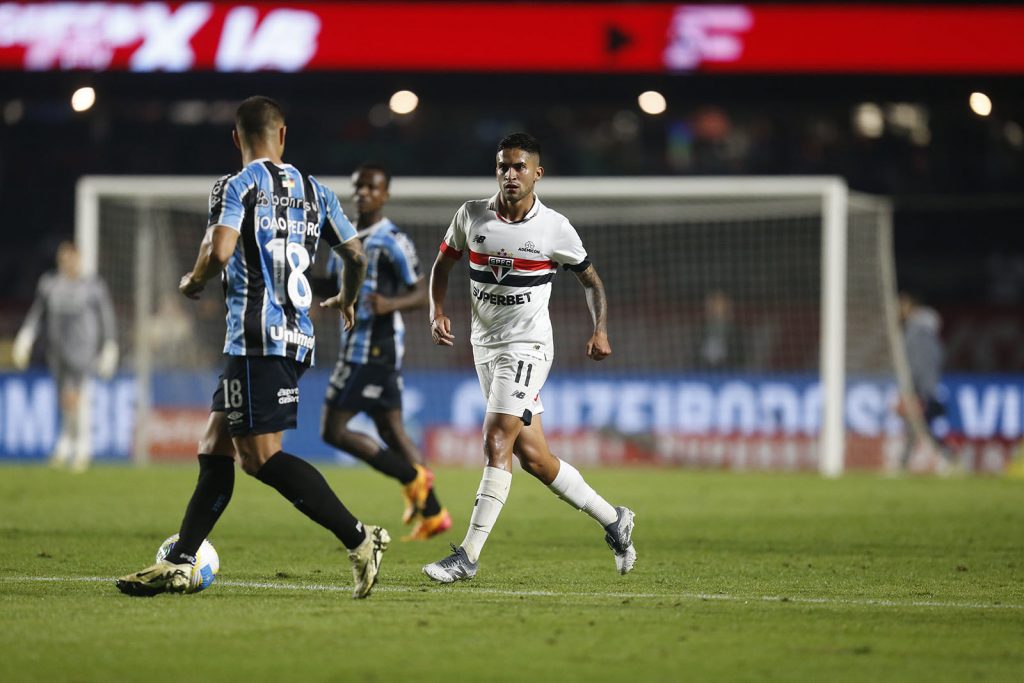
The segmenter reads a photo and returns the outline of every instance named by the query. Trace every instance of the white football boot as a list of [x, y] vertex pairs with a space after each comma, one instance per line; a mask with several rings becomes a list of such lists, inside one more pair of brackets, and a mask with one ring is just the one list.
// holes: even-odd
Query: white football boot
[[606, 533], [605, 540], [609, 547], [613, 551], [618, 572], [623, 575], [629, 573], [633, 568], [636, 560], [637, 554], [631, 540], [632, 533], [634, 526], [634, 512], [625, 507], [619, 506], [615, 508], [617, 515], [616, 521], [605, 527]]
[[436, 562], [426, 565], [422, 569], [423, 573], [433, 580], [442, 583], [451, 583], [462, 580], [470, 580], [476, 575], [478, 568], [478, 562], [470, 562], [465, 550], [450, 543], [452, 554]]

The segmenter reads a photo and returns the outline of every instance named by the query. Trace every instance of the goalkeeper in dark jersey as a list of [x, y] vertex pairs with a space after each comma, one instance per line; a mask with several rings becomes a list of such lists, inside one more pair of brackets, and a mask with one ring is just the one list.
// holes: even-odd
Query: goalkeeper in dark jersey
[[79, 253], [74, 243], [64, 242], [57, 247], [57, 272], [44, 274], [38, 284], [36, 297], [24, 323], [15, 340], [12, 355], [16, 366], [22, 369], [28, 366], [34, 342], [41, 337], [45, 340], [47, 362], [58, 388], [61, 428], [57, 443], [51, 456], [51, 465], [59, 467], [69, 465], [73, 471], [85, 471], [91, 462], [89, 380], [95, 374], [108, 379], [116, 369], [118, 357], [113, 307], [106, 285], [98, 277], [82, 275]]
[[307, 275], [321, 235], [345, 263], [342, 291], [319, 305], [340, 309], [347, 330], [355, 322], [354, 304], [366, 272], [366, 254], [332, 191], [282, 160], [286, 129], [280, 105], [266, 97], [251, 97], [238, 107], [233, 138], [241, 152], [243, 169], [218, 179], [211, 192], [209, 223], [193, 270], [182, 277], [178, 288], [185, 297], [197, 299], [209, 280], [221, 276], [227, 308], [224, 370], [214, 392], [208, 426], [199, 443], [199, 478], [179, 530], [179, 538], [164, 560], [116, 581], [120, 591], [137, 596], [187, 591], [198, 549], [233, 496], [236, 454], [243, 471], [278, 491], [300, 511], [333, 533], [348, 550], [354, 578], [353, 598], [366, 598], [376, 581], [382, 556], [390, 540], [386, 529], [361, 523], [339, 500], [318, 470], [308, 462], [282, 450], [283, 430], [297, 427], [298, 380], [314, 359], [316, 339], [309, 313], [313, 294]]

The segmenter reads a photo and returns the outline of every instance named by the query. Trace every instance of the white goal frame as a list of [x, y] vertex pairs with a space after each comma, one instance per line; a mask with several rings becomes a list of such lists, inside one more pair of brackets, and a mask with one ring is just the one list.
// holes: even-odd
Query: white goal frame
[[[599, 197], [606, 200], [622, 197], [689, 198], [800, 198], [820, 201], [822, 220], [820, 343], [820, 376], [823, 410], [819, 440], [819, 472], [826, 477], [838, 477], [843, 473], [845, 444], [845, 385], [847, 241], [848, 213], [851, 206], [871, 207], [882, 214], [882, 255], [882, 290], [895, 294], [895, 274], [891, 243], [891, 206], [885, 199], [850, 193], [844, 179], [831, 176], [768, 176], [760, 177], [620, 177], [546, 178], [543, 182], [544, 199]], [[81, 253], [84, 272], [96, 273], [99, 247], [99, 207], [101, 197], [161, 200], [208, 195], [215, 178], [188, 176], [84, 176], [77, 182], [76, 195], [75, 238]], [[494, 179], [477, 177], [395, 177], [391, 192], [408, 202], [418, 197], [451, 200], [454, 207], [469, 198], [494, 194]], [[905, 362], [894, 302], [884, 302], [887, 326], [900, 385], [905, 386]], [[146, 354], [139, 354], [135, 365], [139, 377], [149, 377]], [[323, 177], [326, 186], [343, 187], [351, 181], [346, 177]], [[140, 436], [140, 460], [145, 461], [148, 447], [144, 436]], [[147, 401], [148, 387], [140, 387], [139, 401]], [[643, 184], [642, 194], [629, 190]]]

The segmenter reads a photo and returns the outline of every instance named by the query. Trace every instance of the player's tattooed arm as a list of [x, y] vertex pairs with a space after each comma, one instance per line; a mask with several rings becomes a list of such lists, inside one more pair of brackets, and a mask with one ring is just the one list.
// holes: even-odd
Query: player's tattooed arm
[[240, 232], [229, 227], [221, 225], [215, 225], [208, 229], [201, 243], [196, 262], [192, 270], [184, 275], [179, 282], [179, 291], [188, 298], [198, 299], [200, 293], [204, 288], [207, 281], [221, 272], [234, 252]]
[[342, 278], [343, 280], [341, 292], [320, 303], [322, 307], [338, 308], [341, 310], [345, 329], [349, 330], [353, 327], [355, 320], [354, 305], [366, 274], [367, 268], [367, 258], [360, 239], [351, 239], [335, 248], [343, 262]]
[[594, 325], [594, 331], [586, 346], [587, 356], [596, 361], [602, 360], [611, 354], [611, 349], [607, 334], [607, 298], [603, 283], [592, 263], [584, 270], [575, 274], [584, 288], [587, 303]]
[[343, 272], [343, 286], [342, 290], [344, 307], [354, 305], [366, 274], [368, 261], [360, 240], [352, 239], [341, 245], [338, 252], [344, 263]]

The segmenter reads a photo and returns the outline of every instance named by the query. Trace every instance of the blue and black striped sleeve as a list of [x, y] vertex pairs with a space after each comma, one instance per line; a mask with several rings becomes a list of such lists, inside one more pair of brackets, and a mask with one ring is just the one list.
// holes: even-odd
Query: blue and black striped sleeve
[[240, 232], [246, 209], [242, 198], [246, 188], [252, 183], [246, 181], [246, 173], [241, 173], [224, 175], [216, 181], [210, 194], [208, 227], [222, 225]]
[[401, 232], [395, 232], [388, 242], [389, 255], [398, 270], [403, 283], [410, 287], [423, 277], [419, 259], [414, 245], [407, 235]]
[[314, 178], [310, 177], [311, 182], [317, 195], [317, 200], [324, 218], [322, 235], [327, 242], [332, 251], [342, 244], [356, 237], [356, 231], [346, 216], [334, 192], [317, 182]]

